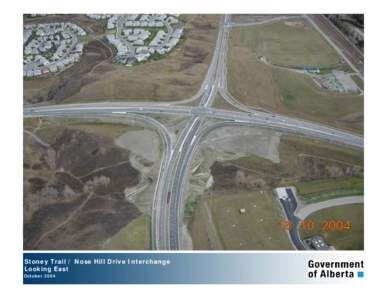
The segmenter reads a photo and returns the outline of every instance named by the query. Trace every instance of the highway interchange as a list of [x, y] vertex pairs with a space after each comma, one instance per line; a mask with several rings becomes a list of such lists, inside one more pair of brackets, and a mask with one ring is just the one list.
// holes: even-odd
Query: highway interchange
[[[181, 212], [184, 202], [184, 192], [192, 158], [202, 139], [206, 134], [215, 129], [224, 126], [258, 126], [286, 132], [299, 134], [348, 146], [363, 149], [363, 137], [319, 124], [267, 112], [256, 111], [245, 106], [232, 97], [227, 90], [226, 71], [226, 59], [228, 35], [231, 24], [229, 15], [221, 16], [216, 46], [208, 71], [200, 89], [194, 97], [176, 102], [170, 102], [158, 104], [150, 102], [115, 102], [38, 106], [25, 106], [24, 111], [24, 117], [78, 117], [89, 118], [105, 116], [134, 119], [144, 122], [156, 128], [162, 138], [164, 146], [164, 152], [159, 171], [152, 208], [152, 241], [153, 249], [160, 250], [178, 250], [182, 248], [180, 229], [182, 224]], [[152, 117], [154, 115], [173, 115], [186, 116], [189, 120], [176, 138], [163, 124]], [[211, 108], [217, 93], [238, 110], [233, 111]], [[183, 106], [179, 104], [191, 102], [195, 100], [201, 100], [198, 106]], [[206, 120], [214, 120], [213, 124], [209, 124]]]

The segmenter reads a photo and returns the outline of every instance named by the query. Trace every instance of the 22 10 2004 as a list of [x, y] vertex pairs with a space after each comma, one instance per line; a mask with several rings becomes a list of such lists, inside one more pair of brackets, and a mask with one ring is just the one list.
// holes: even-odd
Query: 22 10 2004
[[[301, 220], [298, 225], [299, 225], [302, 230], [306, 231], [313, 232], [319, 229], [319, 231], [325, 232], [336, 231], [347, 231], [351, 229], [352, 227], [352, 222], [348, 220], [325, 220], [321, 221], [318, 225], [314, 220]], [[290, 230], [292, 229], [294, 225], [291, 221], [283, 220], [279, 222], [282, 230]]]

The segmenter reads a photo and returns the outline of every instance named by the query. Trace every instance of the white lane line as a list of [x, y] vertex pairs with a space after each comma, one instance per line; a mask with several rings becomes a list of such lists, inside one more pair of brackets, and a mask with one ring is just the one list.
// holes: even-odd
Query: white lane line
[[198, 135], [194, 135], [190, 144], [190, 146], [192, 146], [197, 136]]

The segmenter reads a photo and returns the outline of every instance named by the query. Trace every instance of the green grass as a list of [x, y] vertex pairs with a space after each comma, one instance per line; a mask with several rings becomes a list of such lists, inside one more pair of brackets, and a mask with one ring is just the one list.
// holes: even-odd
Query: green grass
[[352, 79], [357, 85], [361, 90], [364, 90], [364, 82], [360, 77], [356, 75], [352, 75], [351, 77]]
[[344, 64], [339, 68], [335, 68], [342, 71], [346, 73], [351, 73], [355, 71], [349, 66], [350, 65]]
[[35, 30], [33, 31], [32, 32], [30, 36], [24, 44], [23, 46], [25, 47], [27, 45], [33, 40], [37, 38], [37, 35]]
[[363, 178], [359, 177], [341, 177], [337, 178], [311, 181], [307, 182], [299, 182], [295, 184], [298, 192], [299, 197], [304, 201], [310, 203], [317, 202], [339, 197], [359, 195], [363, 195], [364, 189], [364, 182]]
[[350, 189], [341, 189], [330, 191], [323, 192], [314, 194], [310, 194], [305, 196], [300, 196], [301, 200], [302, 200], [307, 203], [314, 203], [324, 201], [331, 199], [342, 197], [353, 196], [360, 196], [364, 194], [364, 192], [363, 188], [356, 188], [352, 189], [348, 188]]
[[[283, 219], [278, 203], [274, 200], [270, 191], [246, 191], [237, 190], [225, 192], [217, 191], [210, 198], [206, 200], [210, 209], [214, 223], [224, 249], [227, 250], [273, 250], [292, 249], [289, 239], [286, 233], [280, 229], [278, 222]], [[240, 214], [240, 208], [246, 208], [246, 214]], [[194, 220], [198, 222], [205, 222], [200, 220]]]
[[130, 222], [127, 226], [122, 229], [114, 236], [104, 243], [103, 248], [105, 250], [148, 250], [151, 248], [150, 243], [150, 231], [151, 219], [148, 215], [143, 215]]
[[287, 91], [284, 91], [282, 95], [283, 99], [286, 104], [289, 103], [290, 103], [295, 100], [295, 98], [292, 94]]
[[[150, 45], [148, 44], [152, 41], [159, 31], [162, 31], [167, 32], [167, 28], [166, 27], [158, 28], [150, 27], [145, 29], [146, 30], [150, 32], [150, 35], [144, 42], [145, 45]], [[144, 29], [143, 27], [142, 29]]]
[[[363, 204], [352, 204], [350, 205], [346, 205], [327, 208], [316, 212], [307, 217], [306, 220], [312, 220], [315, 224], [315, 228], [314, 232], [304, 230], [300, 227], [300, 233], [302, 240], [315, 234], [319, 234], [323, 236], [328, 244], [333, 246], [338, 250], [364, 250], [364, 209]], [[323, 232], [321, 226], [321, 225], [324, 220], [331, 220], [338, 221], [336, 220], [351, 221], [351, 228], [347, 231], [338, 231], [340, 230]]]
[[188, 219], [189, 218], [193, 215], [193, 213], [196, 208], [198, 204], [198, 201], [203, 197], [200, 195], [198, 195], [194, 198], [192, 198], [188, 199], [185, 205], [184, 210], [184, 217]]
[[58, 47], [55, 45], [53, 45], [50, 49], [46, 51], [43, 55], [44, 56], [48, 59], [49, 59], [53, 56], [56, 51]]
[[299, 182], [297, 185], [298, 192], [303, 195], [320, 192], [324, 191], [333, 190], [340, 188], [363, 188], [364, 182], [363, 178], [359, 177], [345, 176], [347, 177], [342, 177], [330, 179], [317, 180], [313, 181], [305, 182]]

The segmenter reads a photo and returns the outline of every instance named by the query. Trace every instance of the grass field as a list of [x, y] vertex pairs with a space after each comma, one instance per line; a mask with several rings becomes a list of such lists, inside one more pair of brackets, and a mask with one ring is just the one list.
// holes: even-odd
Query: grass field
[[332, 66], [340, 63], [340, 59], [335, 51], [308, 22], [302, 19], [298, 19], [294, 21], [277, 22], [273, 24], [240, 28], [236, 29], [237, 39], [239, 46], [245, 47], [249, 48], [261, 56], [265, 56], [271, 63], [283, 65], [304, 66], [310, 67], [323, 66]]
[[[351, 204], [324, 209], [316, 212], [307, 217], [306, 220], [313, 220], [317, 229], [313, 234], [319, 234], [325, 237], [326, 240], [329, 245], [333, 245], [338, 250], [364, 250], [364, 209], [363, 204]], [[323, 232], [320, 226], [323, 220], [342, 220], [351, 222], [351, 230], [339, 231], [339, 230]], [[312, 235], [311, 232], [300, 229], [301, 238], [304, 239]]]
[[305, 182], [299, 182], [295, 184], [298, 192], [298, 196], [305, 202], [310, 203], [327, 200], [330, 199], [340, 197], [356, 195], [363, 195], [364, 189], [364, 179], [360, 177], [354, 177], [346, 176], [343, 177]]
[[[236, 190], [232, 192], [215, 191], [207, 200], [201, 200], [189, 226], [193, 240], [194, 249], [212, 249], [208, 246], [219, 244], [225, 250], [280, 250], [293, 249], [285, 232], [281, 231], [278, 222], [283, 218], [278, 204], [273, 198], [271, 191], [246, 191]], [[209, 226], [209, 218], [203, 205], [208, 205], [212, 220]], [[241, 215], [239, 211], [242, 208], [246, 208], [246, 213]]]
[[151, 250], [150, 239], [150, 226], [151, 220], [149, 216], [143, 215], [128, 224], [127, 226], [122, 229], [114, 236], [104, 243], [103, 248], [105, 250]]
[[357, 123], [357, 118], [350, 118], [352, 115], [363, 112], [363, 97], [355, 94], [343, 94], [332, 92], [327, 92], [319, 91], [317, 86], [308, 75], [301, 74], [290, 71], [278, 69], [273, 69], [273, 76], [275, 84], [278, 89], [282, 103], [282, 110], [298, 117], [311, 119], [348, 129], [352, 129], [358, 132], [362, 132], [363, 122], [359, 120]]
[[[301, 73], [268, 65], [258, 59], [259, 51], [263, 56], [268, 51], [269, 59], [279, 64], [300, 65], [330, 65], [338, 63], [339, 59], [334, 50], [330, 48], [322, 37], [307, 25], [305, 29], [288, 26], [282, 22], [264, 26], [256, 26], [232, 29], [230, 36], [228, 55], [228, 85], [230, 93], [239, 101], [249, 106], [326, 124], [363, 134], [363, 96], [355, 94], [342, 94], [321, 89], [308, 75]], [[300, 34], [300, 30], [307, 30], [312, 34]], [[304, 40], [299, 43], [294, 42], [300, 39]], [[312, 44], [308, 47], [301, 46], [306, 44]]]
[[[253, 106], [275, 111], [281, 106], [279, 91], [277, 89], [274, 81], [271, 67], [263, 63], [258, 62], [254, 51], [250, 49], [242, 47], [237, 45], [235, 46], [230, 46], [228, 50], [228, 90], [237, 100], [249, 106]], [[233, 43], [233, 39], [238, 38], [233, 34], [233, 29], [230, 42]]]

